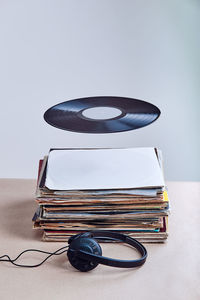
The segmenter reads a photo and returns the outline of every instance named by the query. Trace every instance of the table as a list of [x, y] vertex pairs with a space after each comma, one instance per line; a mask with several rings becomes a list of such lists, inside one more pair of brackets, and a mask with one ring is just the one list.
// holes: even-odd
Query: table
[[[74, 269], [69, 263], [65, 254], [52, 258], [39, 268], [19, 268], [5, 262], [0, 263], [0, 300], [30, 299], [54, 300], [71, 299], [92, 299], [96, 300], [113, 299], [130, 299], [189, 300], [200, 299], [200, 190], [200, 182], [167, 182], [171, 204], [171, 213], [169, 217], [169, 237], [166, 244], [145, 244], [148, 251], [148, 259], [142, 267], [134, 269], [121, 269], [100, 265], [92, 271], [87, 273], [82, 273]], [[32, 217], [37, 206], [34, 199], [36, 180], [14, 179], [0, 179], [0, 255], [7, 254], [14, 258], [22, 249], [33, 248], [49, 251], [53, 251], [64, 245], [63, 243], [41, 242], [41, 232], [32, 229]], [[104, 255], [118, 258], [131, 259], [135, 254], [131, 248], [121, 244], [101, 244]], [[38, 262], [45, 256], [36, 253], [32, 254], [28, 253], [20, 262], [29, 264]]]

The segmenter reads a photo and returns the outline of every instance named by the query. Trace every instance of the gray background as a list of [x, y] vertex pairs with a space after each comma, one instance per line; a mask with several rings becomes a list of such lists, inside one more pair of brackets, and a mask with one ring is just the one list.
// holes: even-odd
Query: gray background
[[[196, 0], [150, 0], [121, 0], [49, 1], [38, 0], [30, 1], [0, 1], [0, 80], [1, 84], [0, 93], [1, 108], [0, 113], [1, 154], [0, 177], [36, 178], [38, 161], [52, 147], [121, 147], [154, 146], [161, 148], [163, 152], [166, 179], [171, 180], [200, 180], [199, 163], [199, 103], [200, 87], [199, 89], [200, 67], [199, 53], [200, 49], [199, 21], [200, 17], [200, 1]], [[67, 132], [51, 127], [43, 121], [43, 114], [51, 105], [67, 100], [94, 95], [110, 95], [131, 97], [146, 100], [158, 106], [162, 113], [161, 118], [151, 125], [142, 129], [123, 133], [94, 135]]]

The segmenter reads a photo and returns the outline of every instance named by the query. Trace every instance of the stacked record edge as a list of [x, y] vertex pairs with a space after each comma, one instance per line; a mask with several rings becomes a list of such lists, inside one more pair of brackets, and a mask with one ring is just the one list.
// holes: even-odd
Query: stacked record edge
[[[169, 202], [166, 187], [125, 189], [99, 190], [65, 190], [61, 191], [48, 189], [45, 185], [47, 172], [48, 156], [39, 162], [39, 167], [36, 194], [36, 200], [38, 208], [33, 217], [33, 228], [43, 230], [43, 235], [42, 239], [45, 241], [67, 241], [69, 237], [75, 234], [87, 231], [98, 230], [109, 230], [126, 234], [143, 242], [159, 243], [166, 241], [168, 234], [168, 224]], [[155, 148], [155, 154], [162, 170], [163, 172], [161, 151]]]

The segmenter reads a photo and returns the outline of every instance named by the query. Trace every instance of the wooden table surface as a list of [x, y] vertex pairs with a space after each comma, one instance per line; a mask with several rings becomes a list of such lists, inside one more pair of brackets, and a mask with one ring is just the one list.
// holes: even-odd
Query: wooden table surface
[[[82, 273], [74, 269], [70, 265], [65, 254], [52, 258], [39, 268], [19, 268], [5, 262], [0, 263], [0, 300], [30, 299], [54, 300], [71, 299], [91, 299], [95, 300], [114, 299], [128, 299], [191, 300], [200, 300], [200, 183], [194, 182], [168, 182], [169, 195], [171, 203], [171, 212], [169, 218], [169, 238], [165, 244], [146, 244], [148, 259], [142, 267], [134, 269], [119, 269], [100, 265], [92, 271], [87, 273]], [[7, 254], [14, 258], [20, 252], [28, 248], [34, 248], [49, 251], [54, 251], [65, 244], [63, 243], [49, 243], [41, 241], [41, 232], [32, 230], [32, 217], [37, 206], [34, 200], [35, 180], [13, 179], [0, 179], [0, 255]], [[119, 244], [102, 244], [103, 255], [123, 259], [130, 259], [137, 256], [130, 247]], [[37, 263], [45, 256], [36, 253], [31, 255], [27, 253], [20, 263]]]

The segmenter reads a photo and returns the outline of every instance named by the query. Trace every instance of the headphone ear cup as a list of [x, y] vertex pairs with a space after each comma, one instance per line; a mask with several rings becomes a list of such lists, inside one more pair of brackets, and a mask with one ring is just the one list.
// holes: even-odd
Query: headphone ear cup
[[70, 245], [67, 254], [69, 261], [73, 267], [80, 271], [85, 272], [89, 271], [95, 268], [98, 264], [98, 263], [83, 259], [78, 257], [77, 252], [75, 251], [81, 250], [86, 252], [89, 253], [101, 256], [102, 254], [102, 250], [100, 246], [97, 241], [91, 238], [87, 238], [82, 237], [75, 239], [70, 243]]

